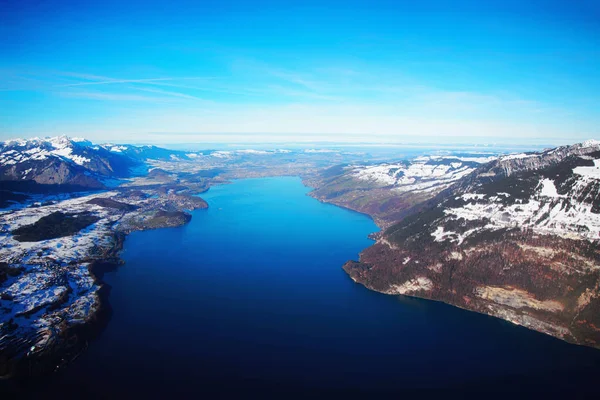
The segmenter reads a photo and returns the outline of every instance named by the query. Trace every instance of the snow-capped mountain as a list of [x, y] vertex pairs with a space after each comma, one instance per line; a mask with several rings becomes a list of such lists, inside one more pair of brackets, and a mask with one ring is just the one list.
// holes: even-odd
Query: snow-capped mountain
[[363, 252], [359, 262], [350, 262], [344, 267], [353, 279], [375, 290], [390, 294], [404, 294], [440, 300], [468, 309], [496, 316], [569, 341], [600, 347], [600, 288], [598, 283], [600, 272], [600, 142], [589, 141], [580, 144], [560, 147], [542, 152], [503, 156], [481, 166], [432, 198], [407, 208], [402, 218], [383, 233], [376, 244]]
[[0, 180], [34, 181], [41, 184], [67, 184], [88, 187], [102, 187], [101, 178], [115, 178], [127, 176], [130, 169], [138, 163], [129, 157], [116, 154], [99, 146], [93, 146], [90, 142], [80, 139], [71, 139], [65, 136], [44, 139], [13, 140], [0, 143]]
[[60, 136], [59, 137], [9, 140], [0, 143], [0, 180], [7, 181], [33, 181], [40, 184], [66, 184], [94, 188], [100, 188], [104, 186], [102, 182], [108, 178], [120, 178], [129, 176], [132, 169], [143, 164], [147, 159], [171, 159], [175, 157], [186, 157], [183, 152], [164, 149], [153, 146], [116, 145], [110, 144], [95, 145], [85, 139]]

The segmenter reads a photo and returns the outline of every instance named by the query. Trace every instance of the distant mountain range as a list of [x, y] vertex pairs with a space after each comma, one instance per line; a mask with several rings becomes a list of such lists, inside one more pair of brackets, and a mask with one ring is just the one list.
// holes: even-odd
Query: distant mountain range
[[121, 178], [129, 176], [148, 159], [169, 159], [173, 157], [188, 158], [185, 152], [165, 149], [154, 146], [140, 146], [107, 144], [95, 145], [87, 140], [62, 136], [42, 139], [15, 140], [0, 142], [0, 180], [7, 181], [33, 181], [40, 184], [53, 184], [72, 185], [90, 188], [104, 188], [107, 179]]

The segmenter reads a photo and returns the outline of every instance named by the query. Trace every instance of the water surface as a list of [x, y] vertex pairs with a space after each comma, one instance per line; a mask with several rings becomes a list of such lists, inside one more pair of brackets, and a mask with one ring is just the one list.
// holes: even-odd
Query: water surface
[[210, 209], [194, 211], [192, 222], [183, 227], [133, 233], [126, 239], [123, 257], [127, 264], [104, 277], [112, 287], [110, 299], [114, 314], [106, 330], [75, 363], [55, 379], [48, 392], [70, 391], [105, 396], [132, 394], [153, 397], [184, 393], [242, 395], [279, 391], [331, 393], [369, 391], [402, 391], [412, 388], [460, 388], [473, 385], [492, 390], [522, 386], [555, 390], [592, 387], [600, 369], [600, 352], [569, 344], [500, 320], [429, 301], [383, 295], [368, 290], [349, 279], [340, 266], [349, 259], [356, 259], [360, 251], [372, 243], [366, 236], [378, 229], [367, 216], [313, 200], [298, 178], [247, 179], [216, 187], [201, 196], [210, 204]]

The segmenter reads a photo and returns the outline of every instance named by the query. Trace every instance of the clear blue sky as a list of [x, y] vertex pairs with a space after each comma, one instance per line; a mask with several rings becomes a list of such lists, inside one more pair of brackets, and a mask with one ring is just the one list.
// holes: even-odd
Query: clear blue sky
[[485, 142], [500, 139], [516, 143], [539, 140], [549, 143], [566, 143], [592, 138], [600, 139], [600, 1], [429, 1], [419, 2], [335, 1], [271, 2], [251, 1], [96, 1], [87, 5], [82, 1], [7, 1], [0, 9], [0, 139], [65, 134], [103, 140], [130, 142], [274, 141], [281, 140], [398, 141], [413, 137], [452, 142], [457, 136]]

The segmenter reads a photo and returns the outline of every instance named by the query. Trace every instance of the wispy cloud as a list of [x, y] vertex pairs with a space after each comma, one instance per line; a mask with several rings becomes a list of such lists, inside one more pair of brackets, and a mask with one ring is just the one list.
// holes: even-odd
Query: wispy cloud
[[202, 86], [176, 83], [154, 82], [150, 82], [146, 84], [149, 85], [164, 87], [171, 87], [206, 92], [220, 93], [237, 95], [248, 96], [261, 96], [269, 94], [269, 91], [262, 88], [249, 88], [244, 86], [232, 84], [213, 84], [215, 83], [206, 84]]
[[[163, 86], [176, 87], [193, 90], [193, 86], [187, 85], [179, 82], [200, 81], [207, 82], [213, 80], [213, 77], [198, 77], [194, 76], [180, 77], [166, 77], [123, 79], [91, 74], [55, 71], [49, 73], [30, 76], [26, 74], [13, 72], [2, 74], [0, 70], [0, 76], [5, 75], [5, 79], [0, 87], [0, 91], [32, 91], [54, 93], [64, 97], [75, 97], [111, 101], [155, 101], [159, 102], [169, 98], [176, 98], [186, 100], [201, 101], [207, 103], [211, 101], [186, 91], [164, 90], [157, 88]], [[81, 87], [98, 87], [102, 89], [93, 91], [70, 91]], [[158, 96], [144, 96], [134, 93], [140, 91], [153, 93]]]
[[279, 78], [283, 80], [296, 85], [301, 86], [309, 90], [316, 92], [321, 92], [325, 90], [324, 85], [302, 75], [275, 69], [269, 69], [268, 73], [274, 77]]
[[271, 93], [274, 94], [285, 97], [292, 97], [313, 99], [320, 100], [339, 101], [343, 101], [346, 99], [341, 96], [336, 96], [324, 94], [321, 94], [317, 92], [297, 90], [278, 85], [269, 85], [268, 88], [271, 89]]
[[146, 102], [158, 103], [163, 102], [175, 101], [175, 99], [171, 99], [164, 97], [147, 96], [125, 93], [112, 93], [90, 92], [60, 92], [59, 94], [64, 97], [78, 98], [94, 100], [111, 101], [123, 101]]
[[[576, 116], [565, 117], [564, 111], [511, 93], [462, 90], [447, 90], [422, 84], [393, 71], [378, 71], [371, 68], [367, 74], [354, 67], [287, 69], [283, 66], [256, 62], [236, 65], [217, 76], [166, 76], [162, 75], [112, 76], [60, 71], [28, 73], [11, 72], [7, 77], [12, 86], [27, 84], [28, 90], [44, 92], [66, 98], [75, 98], [107, 103], [97, 105], [103, 114], [101, 127], [118, 132], [125, 126], [139, 132], [176, 130], [193, 133], [245, 132], [284, 133], [291, 136], [305, 134], [325, 134], [329, 136], [355, 134], [373, 138], [378, 134], [390, 137], [406, 135], [450, 136], [506, 134], [521, 136], [559, 132], [556, 121], [576, 121]], [[59, 113], [62, 102], [54, 101], [46, 103], [50, 109], [56, 104]], [[72, 121], [74, 116], [63, 112], [64, 121]], [[0, 70], [0, 82], [5, 77]], [[81, 102], [82, 111], [87, 106]], [[110, 102], [119, 104], [112, 108]]]
[[131, 86], [127, 87], [135, 90], [159, 94], [167, 96], [176, 97], [184, 99], [197, 100], [208, 103], [214, 103], [214, 102], [195, 96], [183, 93], [152, 88], [142, 87], [135, 87]]
[[162, 81], [170, 81], [174, 78], [149, 78], [147, 79], [116, 79], [97, 81], [72, 83], [68, 84], [56, 85], [56, 87], [73, 87], [78, 86], [99, 85], [119, 84], [130, 83], [142, 83]]

